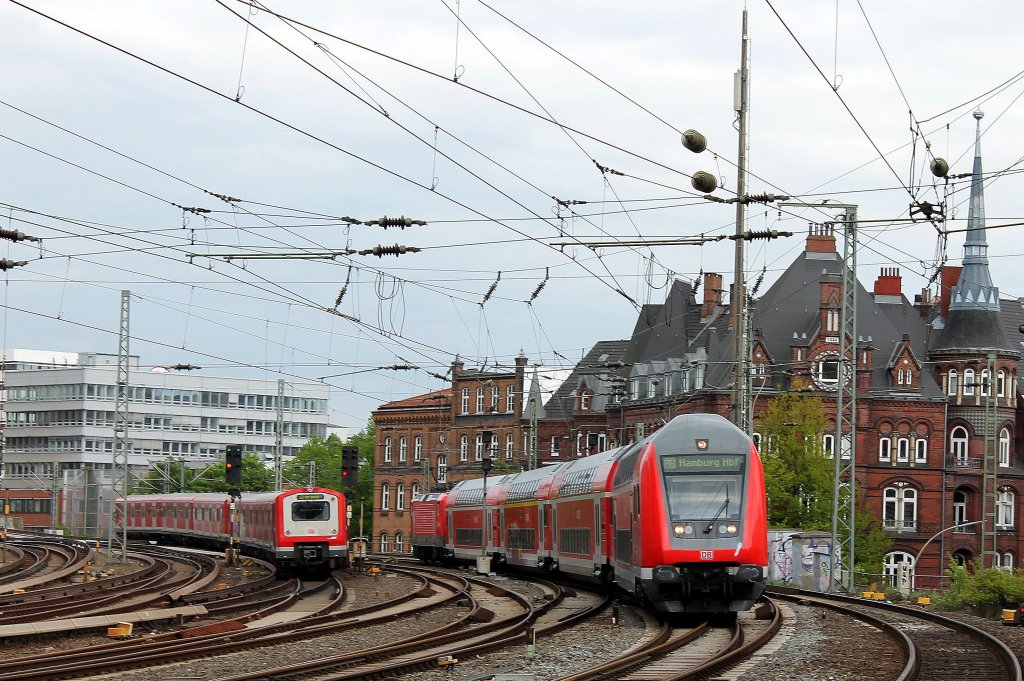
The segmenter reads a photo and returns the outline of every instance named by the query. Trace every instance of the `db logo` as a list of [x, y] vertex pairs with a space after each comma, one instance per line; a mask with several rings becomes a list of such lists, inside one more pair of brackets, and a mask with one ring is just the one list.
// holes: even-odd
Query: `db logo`
[[714, 560], [713, 551], [702, 550], [700, 553], [700, 560]]

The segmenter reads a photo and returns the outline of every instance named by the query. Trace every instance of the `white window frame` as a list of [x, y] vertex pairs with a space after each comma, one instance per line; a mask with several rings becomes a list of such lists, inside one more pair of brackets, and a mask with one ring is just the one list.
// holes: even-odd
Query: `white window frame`
[[981, 389], [978, 394], [985, 396], [992, 396], [992, 386], [988, 369], [981, 370], [980, 377]]
[[964, 373], [963, 392], [963, 396], [973, 396], [975, 393], [975, 373], [973, 369], [965, 369]]
[[560, 455], [558, 445], [558, 437], [553, 435], [550, 439], [550, 457], [557, 457]]
[[959, 388], [959, 375], [956, 369], [950, 369], [947, 375], [947, 394], [951, 396], [957, 395]]
[[591, 396], [590, 391], [586, 389], [582, 391], [580, 398], [580, 411], [589, 411], [590, 409]]
[[1005, 397], [1006, 389], [1006, 372], [1000, 369], [997, 373], [997, 397]]
[[381, 486], [380, 499], [381, 497], [381, 510], [386, 511], [390, 510], [390, 483], [384, 482]]
[[440, 454], [437, 458], [437, 466], [436, 468], [437, 472], [436, 477], [438, 483], [447, 483], [447, 454]]
[[903, 368], [899, 368], [897, 374], [897, 384], [899, 385], [903, 385], [904, 383], [904, 370]]
[[383, 463], [390, 463], [392, 460], [392, 450], [393, 446], [391, 437], [387, 436], [384, 440], [384, 446]]
[[751, 436], [752, 442], [755, 447], [760, 454], [761, 450], [762, 437], [761, 433], [754, 431]]
[[484, 448], [483, 438], [482, 434], [477, 433], [475, 441], [475, 460], [480, 462], [483, 458]]
[[969, 435], [966, 429], [962, 426], [955, 426], [950, 433], [950, 451], [954, 456], [957, 461], [967, 461], [969, 454]]
[[1000, 568], [1004, 571], [1011, 572], [1013, 571], [1014, 559], [1012, 552], [1006, 552], [1002, 554], [1000, 562]]
[[916, 530], [916, 516], [918, 495], [916, 490], [911, 487], [905, 486], [903, 487], [886, 487], [883, 493], [883, 524], [886, 529], [905, 530]]
[[[817, 363], [817, 382], [822, 385], [838, 385], [839, 379], [839, 359], [831, 356], [820, 360]], [[826, 364], [830, 365], [835, 364], [835, 378], [825, 378], [824, 371]]]
[[396, 532], [394, 539], [395, 549], [395, 553], [400, 554], [404, 553], [404, 537], [402, 532]]
[[388, 553], [389, 549], [388, 533], [386, 531], [382, 531], [379, 536], [379, 541], [380, 549], [381, 553]]
[[469, 412], [469, 388], [464, 387], [461, 391], [461, 409], [460, 413], [465, 414]]
[[902, 437], [897, 440], [897, 462], [905, 463], [909, 462], [910, 450], [910, 440], [906, 437]]
[[468, 435], [462, 435], [460, 439], [460, 462], [467, 462], [468, 458], [469, 442]]
[[898, 551], [888, 553], [884, 558], [883, 567], [883, 575], [889, 583], [895, 583], [898, 578], [900, 565], [906, 563], [913, 567], [914, 561], [914, 555], [906, 552]]
[[996, 524], [997, 528], [1010, 528], [1014, 527], [1015, 513], [1015, 495], [1012, 490], [1004, 488], [998, 491], [997, 495], [996, 510]]
[[953, 518], [954, 532], [967, 532], [966, 524], [968, 523], [968, 495], [966, 491], [961, 489], [956, 489], [953, 494]]
[[400, 482], [396, 484], [395, 505], [395, 511], [405, 511], [405, 487], [404, 483]]
[[485, 392], [483, 386], [478, 386], [476, 393], [476, 413], [483, 413], [485, 410], [484, 406], [485, 404]]
[[510, 433], [506, 435], [505, 452], [505, 456], [506, 460], [512, 460], [514, 457], [514, 435]]
[[1000, 430], [998, 441], [999, 461], [999, 467], [1009, 468], [1010, 464], [1010, 449], [1011, 439], [1009, 429], [1005, 427]]
[[511, 413], [514, 411], [515, 399], [515, 385], [508, 385], [506, 389], [506, 413]]
[[398, 462], [406, 462], [408, 454], [408, 440], [407, 436], [402, 435], [399, 439], [399, 451]]
[[420, 495], [420, 488], [418, 482], [412, 482], [410, 490], [410, 500], [414, 499]]
[[423, 449], [423, 436], [417, 435], [414, 439], [414, 448], [413, 453], [414, 461], [418, 462], [422, 459]]
[[491, 392], [491, 412], [498, 412], [500, 407], [500, 389], [498, 385], [493, 385]]
[[889, 436], [884, 435], [879, 438], [878, 458], [880, 462], [890, 462], [892, 458], [892, 442]]
[[928, 455], [927, 438], [922, 437], [918, 437], [915, 442], [915, 463], [927, 463]]
[[835, 455], [835, 435], [827, 433], [822, 436], [822, 454], [829, 459], [833, 459]]

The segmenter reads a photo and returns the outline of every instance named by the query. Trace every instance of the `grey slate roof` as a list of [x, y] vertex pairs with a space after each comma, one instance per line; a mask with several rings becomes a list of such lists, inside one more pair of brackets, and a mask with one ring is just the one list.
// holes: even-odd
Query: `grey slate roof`
[[611, 389], [608, 382], [620, 375], [619, 370], [602, 366], [602, 364], [623, 362], [627, 347], [631, 341], [623, 340], [597, 342], [577, 365], [569, 376], [558, 388], [544, 406], [544, 418], [569, 419], [574, 415], [576, 403], [574, 393], [583, 380], [594, 392], [594, 399], [591, 405], [591, 412], [602, 413], [609, 402]]
[[[780, 367], [773, 374], [777, 385], [784, 385], [791, 344], [806, 344], [818, 330], [819, 322], [820, 291], [819, 282], [826, 277], [839, 281], [841, 262], [838, 254], [827, 260], [817, 253], [809, 260], [803, 252], [756, 303], [753, 326], [762, 330], [766, 347]], [[910, 335], [911, 347], [916, 357], [926, 357], [930, 329], [907, 298], [901, 295], [899, 303], [879, 302], [858, 282], [857, 289], [857, 334], [862, 345], [870, 344], [876, 351], [870, 383], [872, 390], [885, 390], [890, 388], [884, 360], [902, 340], [904, 332]], [[927, 371], [922, 373], [920, 394], [925, 397], [941, 397], [941, 392], [931, 373]], [[801, 337], [793, 340], [794, 331]]]

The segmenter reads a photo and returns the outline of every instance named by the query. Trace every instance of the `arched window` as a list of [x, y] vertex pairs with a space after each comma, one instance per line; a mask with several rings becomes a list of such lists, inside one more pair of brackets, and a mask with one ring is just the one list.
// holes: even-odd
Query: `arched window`
[[897, 462], [909, 462], [910, 442], [909, 438], [898, 438], [897, 445]]
[[411, 485], [410, 500], [415, 500], [420, 494], [420, 490], [419, 483], [413, 482]]
[[380, 532], [380, 553], [386, 553], [389, 551], [388, 532]]
[[989, 371], [986, 369], [981, 371], [980, 386], [980, 394], [985, 395], [992, 395], [992, 388]]
[[381, 510], [386, 511], [390, 509], [390, 487], [389, 483], [382, 483], [381, 488]]
[[[405, 487], [404, 483], [397, 483], [396, 488], [396, 511], [404, 511], [405, 507]], [[396, 543], [397, 541], [397, 535], [396, 537]]]
[[999, 370], [997, 374], [997, 379], [996, 383], [997, 387], [997, 397], [1006, 397], [1006, 375], [1003, 370]]
[[884, 494], [883, 520], [885, 528], [898, 531], [908, 530], [913, 531], [916, 527], [916, 517], [917, 495], [915, 489], [897, 484], [897, 486], [886, 488]]
[[927, 439], [923, 437], [918, 437], [915, 442], [915, 462], [920, 463], [927, 463]]
[[997, 527], [1006, 528], [1011, 528], [1014, 526], [1015, 512], [1014, 506], [1015, 500], [1015, 496], [1013, 491], [1004, 487], [997, 493], [996, 516], [996, 523]]
[[963, 396], [971, 396], [975, 394], [975, 373], [973, 369], [967, 369], [964, 371], [964, 375]]
[[1014, 564], [1014, 558], [1012, 552], [1007, 552], [1002, 554], [1001, 569], [1008, 572], [1012, 572]]
[[891, 460], [891, 446], [892, 444], [890, 436], [884, 435], [879, 438], [879, 461], [887, 462]]
[[442, 454], [437, 456], [437, 470], [436, 477], [438, 483], [446, 483], [447, 459], [447, 455]]
[[395, 552], [399, 554], [404, 553], [404, 538], [403, 533], [397, 531], [394, 538]]
[[761, 451], [762, 437], [761, 433], [756, 432], [752, 432], [752, 442], [759, 452]]
[[999, 466], [1004, 467], [1010, 467], [1010, 433], [1008, 428], [1004, 428], [1000, 431], [998, 444], [999, 448]]
[[389, 436], [384, 438], [384, 452], [383, 459], [384, 463], [390, 463], [392, 460], [392, 438]]
[[951, 556], [954, 562], [960, 567], [964, 567], [972, 561], [972, 555], [968, 550], [962, 549], [953, 552]]
[[904, 370], [903, 368], [899, 368], [897, 372], [897, 384], [899, 385], [903, 385], [904, 383]]
[[420, 461], [422, 457], [423, 449], [423, 440], [422, 436], [417, 435], [414, 440], [414, 450], [413, 454], [414, 458], [414, 461]]
[[506, 412], [510, 413], [514, 411], [514, 405], [515, 401], [514, 394], [514, 385], [508, 385], [506, 389]]
[[914, 555], [905, 552], [897, 551], [886, 554], [883, 565], [883, 573], [887, 583], [891, 584], [895, 584], [899, 576], [901, 566], [905, 565], [912, 568], [914, 563]]
[[966, 429], [961, 426], [955, 426], [951, 432], [950, 439], [950, 450], [958, 464], [962, 464], [966, 462], [968, 457], [968, 435]]
[[959, 386], [958, 373], [955, 369], [951, 369], [948, 373], [948, 377], [947, 394], [956, 396]]
[[506, 435], [505, 452], [505, 456], [506, 460], [512, 460], [514, 457], [514, 435], [510, 433]]
[[962, 489], [956, 489], [953, 495], [953, 516], [954, 532], [966, 532], [970, 529], [965, 526], [968, 521], [968, 513], [967, 511], [968, 497], [967, 491]]
[[464, 462], [468, 460], [468, 453], [469, 441], [467, 435], [462, 435], [460, 439], [460, 461]]
[[399, 462], [407, 462], [408, 445], [406, 436], [401, 436], [399, 440]]
[[584, 389], [580, 395], [580, 402], [579, 407], [580, 411], [589, 411], [590, 407], [592, 394], [590, 390]]
[[482, 434], [477, 434], [475, 441], [475, 455], [476, 461], [481, 461], [483, 457], [484, 447], [483, 438]]

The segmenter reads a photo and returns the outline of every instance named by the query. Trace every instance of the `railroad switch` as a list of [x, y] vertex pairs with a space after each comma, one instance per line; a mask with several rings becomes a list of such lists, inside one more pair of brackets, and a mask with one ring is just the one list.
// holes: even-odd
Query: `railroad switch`
[[450, 667], [458, 663], [458, 659], [450, 655], [446, 655], [438, 658], [436, 663], [440, 666], [445, 667]]

